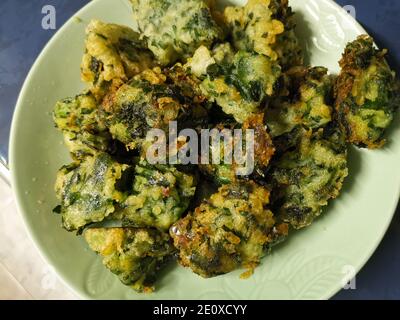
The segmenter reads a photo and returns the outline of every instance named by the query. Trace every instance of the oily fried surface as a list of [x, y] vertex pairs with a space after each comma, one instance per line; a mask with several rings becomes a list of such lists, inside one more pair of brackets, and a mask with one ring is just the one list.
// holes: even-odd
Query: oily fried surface
[[[249, 117], [242, 126], [242, 137], [237, 137], [232, 130], [235, 127], [228, 123], [218, 125], [216, 129], [222, 132], [222, 130], [229, 130], [230, 134], [223, 136], [223, 141], [220, 141], [219, 150], [214, 150], [215, 146], [211, 143], [210, 150], [210, 155], [209, 164], [200, 165], [200, 170], [208, 176], [212, 178], [217, 185], [234, 183], [238, 183], [242, 180], [254, 177], [264, 177], [264, 172], [267, 168], [274, 153], [275, 149], [271, 138], [264, 123], [264, 114], [258, 114]], [[253, 166], [254, 169], [244, 174], [237, 171], [245, 169], [246, 166]], [[213, 163], [214, 153], [219, 153], [219, 158], [222, 163]], [[235, 150], [242, 150], [242, 156], [239, 160], [235, 158]], [[229, 154], [231, 158], [231, 163], [225, 163], [224, 158], [225, 154]], [[251, 157], [252, 164], [246, 162], [247, 156]], [[252, 130], [253, 134], [249, 136], [246, 134], [247, 130]], [[250, 142], [252, 142], [252, 148], [250, 148]], [[209, 142], [214, 142], [211, 138]]]
[[222, 37], [222, 31], [214, 20], [208, 6], [207, 1], [199, 0], [131, 0], [134, 18], [137, 22], [142, 36], [148, 42], [148, 47], [154, 54], [158, 60], [163, 65], [167, 65], [173, 63], [179, 59], [184, 59], [190, 57], [199, 46], [203, 45], [209, 47], [216, 40]]
[[[197, 78], [188, 73], [184, 66], [180, 63], [176, 63], [173, 67], [169, 68], [163, 70], [167, 78], [167, 82], [176, 86], [179, 87], [181, 94], [188, 99], [193, 102], [197, 104], [203, 104], [208, 107], [209, 102], [202, 92], [200, 88], [201, 81]], [[206, 117], [204, 114], [201, 116]], [[196, 117], [201, 117], [200, 115]]]
[[55, 187], [57, 196], [61, 203], [59, 210], [62, 216], [63, 227], [69, 231], [79, 231], [88, 224], [102, 221], [115, 211], [115, 203], [122, 201], [124, 195], [116, 187], [117, 183], [129, 166], [119, 164], [112, 159], [107, 153], [99, 153], [93, 156], [88, 156], [81, 162], [75, 162], [69, 165], [62, 167], [58, 173]]
[[334, 78], [327, 74], [328, 69], [321, 67], [305, 68], [304, 67], [292, 69], [286, 74], [287, 80], [286, 96], [275, 98], [266, 111], [266, 121], [273, 137], [276, 137], [291, 131], [298, 125], [302, 125], [307, 128], [316, 130], [325, 126], [333, 120], [333, 90]]
[[191, 200], [195, 194], [196, 186], [195, 177], [191, 174], [182, 172], [172, 166], [162, 165], [151, 165], [142, 160], [135, 168], [134, 179], [131, 194], [120, 206], [120, 210], [113, 216], [122, 220], [123, 225], [128, 226], [155, 227], [166, 232], [172, 224], [177, 221], [188, 208]]
[[275, 61], [278, 60], [284, 70], [288, 69], [293, 66], [302, 65], [303, 61], [301, 49], [299, 42], [294, 32], [295, 25], [293, 21], [293, 14], [287, 0], [249, 0], [244, 7], [238, 6], [227, 7], [224, 12], [225, 21], [228, 26], [235, 48], [239, 50], [249, 51], [253, 51], [266, 56]]
[[84, 159], [87, 155], [92, 156], [99, 151], [106, 151], [110, 143], [110, 137], [106, 130], [105, 126], [99, 118], [97, 103], [93, 95], [89, 92], [85, 92], [73, 98], [68, 98], [58, 101], [55, 106], [53, 113], [53, 119], [56, 126], [63, 134], [65, 143], [75, 161], [76, 160]]
[[106, 23], [96, 20], [92, 20], [86, 30], [85, 54], [83, 57], [81, 67], [81, 76], [83, 81], [89, 83], [92, 91], [97, 100], [101, 100], [108, 90], [113, 90], [129, 79], [133, 76], [155, 65], [153, 55], [146, 47], [146, 43], [139, 39], [140, 35], [128, 27], [115, 24]]
[[207, 154], [202, 150], [202, 160], [199, 168], [201, 172], [218, 186], [235, 182], [238, 178], [236, 170], [237, 170], [239, 165], [235, 162], [234, 153], [235, 147], [240, 148], [245, 155], [246, 136], [238, 137], [234, 136], [235, 123], [231, 121], [227, 121], [224, 123], [220, 123], [214, 127], [210, 133], [209, 146], [209, 150]]
[[267, 57], [259, 54], [244, 51], [234, 52], [229, 44], [225, 43], [217, 46], [211, 51], [204, 47], [200, 47], [186, 65], [189, 72], [202, 80], [200, 87], [205, 97], [219, 105], [226, 114], [233, 116], [238, 123], [243, 123], [247, 118], [253, 114], [259, 113], [266, 98], [272, 96], [274, 92], [274, 86], [281, 74], [280, 66]]
[[299, 229], [310, 225], [313, 220], [321, 214], [323, 208], [328, 204], [328, 200], [336, 198], [339, 194], [344, 180], [348, 174], [347, 163], [347, 150], [343, 135], [333, 123], [325, 128], [315, 132], [299, 127], [295, 128], [294, 132], [290, 133], [292, 146], [281, 155], [272, 166], [271, 172], [274, 188], [274, 202], [275, 212], [286, 222], [290, 223], [292, 227]]
[[121, 282], [140, 292], [150, 292], [154, 290], [153, 285], [159, 271], [169, 259], [174, 250], [168, 235], [153, 229], [133, 228], [92, 228], [85, 231], [84, 236], [90, 248], [101, 256], [103, 260], [103, 264], [112, 272], [117, 275]]
[[262, 168], [266, 168], [269, 164], [271, 159], [275, 152], [272, 140], [267, 130], [267, 128], [264, 122], [264, 114], [259, 114], [250, 117], [244, 122], [243, 126], [243, 130], [247, 130], [249, 129], [254, 131], [254, 149], [255, 161], [256, 167], [259, 167], [262, 171]]
[[[179, 251], [179, 258], [182, 265], [190, 268], [196, 273], [204, 277], [210, 277], [229, 272], [241, 266], [251, 269], [258, 265], [267, 247], [277, 237], [273, 232], [279, 230], [274, 228], [275, 222], [272, 212], [268, 210], [269, 196], [269, 191], [252, 182], [220, 187], [217, 193], [213, 195], [190, 214], [173, 225], [170, 231], [175, 246]], [[284, 232], [288, 230], [284, 228], [279, 228]]]
[[187, 99], [179, 86], [166, 83], [166, 77], [158, 67], [153, 70], [148, 70], [135, 77], [122, 86], [103, 101], [102, 107], [104, 120], [107, 127], [114, 138], [122, 142], [130, 149], [135, 149], [140, 148], [147, 134], [150, 129], [160, 129], [168, 132], [169, 125], [170, 121], [178, 121], [182, 123], [188, 119], [192, 119], [202, 115], [200, 112], [197, 116], [197, 110], [202, 107], [195, 103], [190, 103]]
[[336, 85], [336, 109], [341, 126], [346, 131], [348, 141], [351, 143], [361, 147], [376, 148], [382, 147], [384, 143], [383, 137], [386, 130], [392, 122], [394, 113], [398, 107], [400, 100], [399, 82], [395, 79], [395, 74], [388, 65], [385, 59], [386, 50], [380, 51], [374, 47], [373, 39], [365, 35], [347, 45], [340, 64], [342, 69]]

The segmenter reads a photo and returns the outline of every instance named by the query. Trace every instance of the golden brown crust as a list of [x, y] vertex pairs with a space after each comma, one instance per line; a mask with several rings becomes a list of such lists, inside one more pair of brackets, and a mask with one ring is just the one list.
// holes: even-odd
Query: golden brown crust
[[266, 188], [259, 186], [253, 182], [244, 183], [224, 186], [187, 216], [176, 223], [170, 230], [175, 246], [179, 251], [179, 260], [182, 265], [190, 268], [196, 273], [204, 277], [210, 277], [229, 272], [237, 268], [242, 267], [252, 270], [258, 265], [267, 248], [279, 238], [287, 236], [288, 229], [286, 225], [275, 226], [275, 220], [272, 213], [268, 208], [269, 200], [269, 192]]
[[387, 50], [379, 50], [375, 48], [372, 38], [367, 35], [361, 35], [354, 41], [348, 44], [340, 61], [341, 71], [335, 86], [335, 94], [336, 98], [335, 107], [338, 119], [342, 130], [347, 133], [347, 141], [358, 146], [373, 149], [381, 148], [385, 143], [384, 134], [386, 129], [393, 120], [393, 115], [398, 106], [400, 99], [399, 85], [385, 59]]
[[254, 143], [255, 159], [256, 165], [263, 167], [267, 167], [271, 159], [275, 152], [275, 148], [273, 144], [272, 140], [266, 129], [266, 126], [264, 122], [264, 114], [251, 115], [244, 123], [243, 126], [243, 130], [252, 129], [254, 130]]

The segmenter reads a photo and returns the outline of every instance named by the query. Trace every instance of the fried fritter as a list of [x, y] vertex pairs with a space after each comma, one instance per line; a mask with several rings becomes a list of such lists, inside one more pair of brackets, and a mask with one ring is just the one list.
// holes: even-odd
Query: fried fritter
[[76, 160], [83, 160], [87, 155], [92, 156], [99, 151], [106, 151], [108, 147], [110, 136], [106, 130], [105, 126], [99, 118], [97, 103], [93, 95], [89, 92], [85, 92], [73, 98], [68, 98], [58, 101], [55, 106], [53, 113], [53, 119], [57, 128], [63, 133], [65, 143], [69, 150], [72, 156]]
[[281, 74], [281, 70], [278, 64], [271, 61], [268, 57], [254, 53], [242, 51], [234, 54], [229, 44], [218, 45], [211, 53], [206, 47], [200, 47], [186, 65], [187, 70], [202, 80], [200, 87], [203, 93], [209, 100], [217, 103], [225, 113], [234, 117], [237, 122], [242, 123], [253, 114], [259, 113], [263, 103], [267, 97], [273, 96], [274, 91], [274, 87]]
[[237, 268], [242, 267], [253, 269], [257, 266], [265, 253], [265, 249], [278, 237], [277, 232], [287, 233], [287, 227], [274, 228], [275, 222], [272, 212], [268, 209], [269, 199], [269, 191], [253, 182], [239, 184], [222, 186], [210, 199], [199, 206], [195, 211], [179, 221], [171, 227], [170, 232], [175, 246], [179, 251], [179, 260], [182, 265], [190, 268], [196, 273], [204, 277], [210, 277], [230, 272]]
[[115, 204], [122, 201], [125, 196], [121, 191], [117, 190], [116, 184], [121, 179], [123, 174], [129, 167], [115, 162], [107, 153], [99, 153], [93, 156], [88, 156], [81, 162], [75, 162], [69, 165], [62, 167], [58, 173], [55, 187], [57, 196], [61, 203], [60, 212], [62, 216], [63, 227], [69, 231], [79, 231], [88, 224], [102, 221], [115, 211]]
[[142, 160], [135, 168], [135, 174], [132, 193], [120, 206], [121, 207], [113, 217], [122, 219], [124, 226], [147, 227], [152, 227], [167, 231], [172, 224], [177, 221], [188, 208], [191, 200], [195, 194], [196, 186], [196, 181], [194, 176], [187, 173], [181, 172], [173, 166], [161, 165], [151, 165]]
[[394, 114], [400, 103], [400, 89], [399, 82], [395, 79], [395, 74], [390, 68], [385, 59], [386, 50], [380, 51], [374, 47], [373, 39], [366, 35], [361, 35], [355, 41], [348, 44], [343, 55], [340, 65], [342, 69], [336, 84], [336, 109], [341, 126], [346, 131], [348, 141], [353, 144], [360, 147], [366, 147], [372, 149], [382, 147], [385, 142], [383, 138], [385, 131], [392, 122]]
[[273, 137], [276, 137], [291, 131], [298, 125], [302, 125], [307, 128], [314, 130], [325, 126], [333, 120], [333, 92], [334, 78], [327, 74], [328, 69], [321, 67], [316, 67], [312, 68], [300, 68], [294, 69], [288, 74], [290, 85], [288, 96], [274, 99], [268, 107], [266, 111], [266, 121]]
[[[114, 139], [121, 141], [130, 149], [140, 148], [149, 130], [154, 128], [163, 130], [168, 132], [170, 121], [179, 121], [181, 125], [188, 119], [193, 120], [198, 112], [202, 107], [198, 104], [189, 101], [184, 95], [180, 87], [174, 84], [166, 84], [166, 77], [158, 67], [153, 70], [148, 70], [135, 77], [126, 84], [122, 85], [115, 93], [105, 98], [102, 105], [103, 115], [107, 126]], [[198, 113], [199, 117], [204, 115]]]
[[[82, 232], [91, 249], [102, 257], [103, 264], [125, 284], [140, 292], [151, 292], [160, 270], [170, 258], [178, 257], [180, 264], [205, 278], [227, 273], [239, 268], [247, 269], [242, 277], [249, 276], [272, 247], [288, 238], [289, 228], [300, 229], [310, 225], [322, 212], [330, 200], [338, 197], [347, 174], [347, 142], [363, 147], [378, 148], [384, 144], [383, 136], [400, 102], [400, 86], [385, 59], [386, 50], [378, 51], [369, 36], [361, 36], [347, 46], [340, 64], [342, 70], [338, 79], [330, 75], [325, 67], [305, 67], [299, 40], [295, 33], [294, 15], [286, 0], [248, 0], [245, 6], [229, 6], [222, 12], [218, 11], [215, 0], [130, 0], [139, 34], [128, 27], [92, 20], [86, 30], [85, 52], [81, 65], [81, 77], [89, 86], [88, 90], [74, 97], [58, 101], [52, 114], [56, 127], [61, 131], [74, 162], [59, 169], [55, 188], [60, 204], [53, 211], [61, 214], [63, 227], [68, 231]], [[209, 154], [202, 148], [211, 145]], [[245, 134], [252, 129], [254, 138]], [[254, 151], [248, 148], [254, 141]]]
[[225, 20], [229, 28], [233, 43], [236, 49], [250, 52], [254, 51], [259, 54], [265, 55], [275, 61], [279, 61], [284, 71], [293, 66], [303, 65], [303, 59], [300, 45], [294, 31], [295, 27], [292, 10], [288, 5], [288, 0], [248, 0], [247, 4], [243, 7], [235, 6], [227, 7], [224, 12]]
[[299, 229], [310, 225], [314, 219], [320, 215], [323, 208], [328, 204], [328, 200], [333, 199], [338, 196], [345, 178], [348, 174], [347, 161], [347, 149], [343, 133], [333, 123], [315, 132], [298, 127], [294, 129], [295, 133], [290, 133], [290, 142], [295, 147], [289, 147], [272, 165], [271, 172], [274, 188], [273, 196], [275, 212], [280, 215], [280, 219], [291, 224], [294, 228]]
[[222, 37], [222, 31], [214, 21], [206, 1], [202, 0], [131, 0], [133, 10], [134, 18], [137, 22], [138, 26], [143, 38], [147, 40], [148, 46], [162, 65], [167, 65], [186, 58], [190, 57], [198, 47], [202, 45], [210, 47], [213, 42]]
[[140, 292], [152, 292], [154, 289], [153, 285], [158, 275], [160, 270], [170, 258], [174, 251], [170, 238], [167, 234], [151, 229], [129, 228], [92, 228], [85, 231], [84, 236], [91, 249], [97, 253], [102, 257], [104, 265], [112, 272], [117, 275], [122, 283], [130, 286], [134, 289]]
[[[204, 164], [199, 166], [200, 170], [214, 180], [218, 185], [234, 183], [246, 178], [257, 176], [263, 177], [265, 169], [266, 170], [275, 151], [271, 138], [264, 123], [264, 114], [257, 114], [259, 115], [250, 116], [244, 123], [242, 127], [242, 139], [238, 139], [234, 134], [229, 135], [225, 137], [225, 142], [220, 142], [220, 150], [214, 150], [210, 147], [210, 164]], [[248, 129], [253, 130], [254, 136], [254, 171], [249, 173], [248, 175], [238, 175], [236, 170], [243, 167], [245, 165], [236, 163], [233, 155], [238, 143], [242, 144], [243, 155], [246, 155], [246, 149], [248, 146], [246, 132]], [[213, 164], [212, 161], [213, 152], [219, 152], [221, 163], [219, 164]], [[224, 155], [229, 151], [232, 158], [232, 163], [224, 163]], [[222, 124], [216, 127], [221, 131], [224, 129], [232, 130], [234, 128], [227, 128]], [[229, 150], [225, 149], [225, 143], [230, 147]]]
[[99, 102], [109, 90], [114, 90], [135, 75], [147, 69], [155, 66], [153, 54], [148, 50], [145, 42], [139, 39], [139, 34], [125, 26], [105, 23], [97, 20], [92, 20], [86, 30], [86, 51], [81, 64], [81, 76], [83, 81], [91, 84], [91, 91]]

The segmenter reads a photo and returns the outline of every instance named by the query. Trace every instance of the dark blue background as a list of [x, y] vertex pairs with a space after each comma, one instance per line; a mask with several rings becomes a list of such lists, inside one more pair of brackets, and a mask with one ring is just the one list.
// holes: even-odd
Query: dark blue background
[[[0, 0], [0, 154], [7, 154], [8, 137], [11, 117], [18, 94], [24, 80], [31, 66], [43, 47], [55, 32], [51, 30], [42, 30], [41, 25], [42, 16], [41, 9], [44, 5], [50, 4], [55, 6], [57, 11], [57, 29], [81, 7], [90, 1], [86, 0]], [[400, 299], [400, 213], [398, 208], [394, 221], [379, 248], [357, 277], [357, 289], [344, 291], [336, 295], [334, 299]], [[357, 18], [375, 39], [379, 46], [388, 48], [390, 52], [390, 62], [398, 71], [400, 66], [400, 1], [394, 0], [336, 0], [340, 5], [352, 5], [356, 8]]]

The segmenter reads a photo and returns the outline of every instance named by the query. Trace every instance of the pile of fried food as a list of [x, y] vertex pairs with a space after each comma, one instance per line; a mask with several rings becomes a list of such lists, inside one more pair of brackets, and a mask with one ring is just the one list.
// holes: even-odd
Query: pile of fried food
[[[56, 192], [61, 204], [53, 210], [61, 215], [64, 229], [82, 234], [92, 249], [102, 257], [104, 265], [117, 275], [122, 282], [139, 291], [151, 292], [159, 270], [170, 260], [177, 257], [180, 264], [207, 278], [244, 268], [248, 276], [273, 246], [287, 238], [289, 231], [309, 226], [331, 199], [338, 197], [347, 173], [347, 145], [373, 149], [383, 147], [385, 130], [390, 125], [400, 100], [399, 85], [385, 59], [386, 50], [378, 51], [369, 35], [363, 35], [347, 45], [340, 64], [342, 70], [338, 76], [329, 75], [327, 68], [306, 66], [303, 62], [303, 53], [295, 31], [294, 15], [286, 0], [249, 0], [245, 6], [230, 6], [219, 12], [212, 0], [131, 0], [138, 32], [128, 27], [94, 20], [87, 27], [86, 47], [81, 66], [82, 78], [90, 87], [75, 97], [59, 101], [55, 106], [54, 119], [57, 128], [62, 132], [74, 162], [60, 169], [56, 183]], [[181, 128], [234, 128], [253, 129], [255, 133], [255, 170], [250, 176], [242, 177], [235, 174], [235, 164], [185, 165], [150, 164], [145, 156], [148, 145], [146, 134], [152, 129], [168, 130], [169, 121], [177, 121]], [[106, 227], [109, 222], [119, 222], [118, 227]]]

